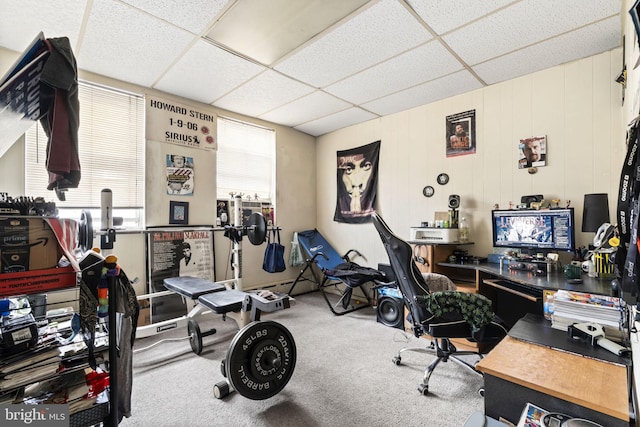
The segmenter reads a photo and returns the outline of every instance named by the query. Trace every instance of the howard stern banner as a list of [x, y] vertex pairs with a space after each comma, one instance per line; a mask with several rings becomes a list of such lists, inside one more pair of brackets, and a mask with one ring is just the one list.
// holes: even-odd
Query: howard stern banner
[[334, 221], [346, 223], [363, 223], [370, 222], [375, 205], [377, 190], [378, 162], [381, 141], [377, 141], [361, 147], [337, 152], [337, 200]]

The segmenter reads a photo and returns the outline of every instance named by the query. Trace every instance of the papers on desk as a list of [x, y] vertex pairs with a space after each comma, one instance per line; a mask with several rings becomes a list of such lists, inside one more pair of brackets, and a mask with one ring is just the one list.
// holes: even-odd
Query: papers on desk
[[619, 298], [601, 295], [565, 290], [558, 290], [554, 297], [554, 312], [552, 316], [552, 327], [560, 330], [567, 331], [568, 327], [574, 323], [593, 322], [603, 326], [605, 334], [608, 339], [619, 341], [624, 337], [624, 329], [625, 325], [624, 316], [624, 312], [625, 302]]

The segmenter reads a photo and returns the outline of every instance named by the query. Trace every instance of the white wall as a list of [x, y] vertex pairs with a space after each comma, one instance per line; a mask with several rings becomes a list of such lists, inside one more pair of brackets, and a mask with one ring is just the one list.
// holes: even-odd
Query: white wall
[[[507, 209], [510, 201], [517, 204], [523, 195], [542, 194], [548, 199], [561, 198], [563, 206], [568, 199], [575, 210], [577, 224], [581, 226], [584, 193], [608, 192], [612, 222], [617, 197], [618, 180], [625, 149], [624, 128], [622, 123], [621, 86], [614, 81], [622, 67], [622, 49], [612, 51], [535, 73], [458, 96], [333, 132], [318, 138], [316, 156], [318, 181], [317, 192], [317, 227], [340, 252], [354, 247], [365, 253], [370, 267], [388, 260], [372, 224], [352, 225], [333, 222], [336, 197], [335, 151], [356, 147], [378, 140], [382, 140], [379, 169], [377, 210], [398, 235], [408, 238], [410, 227], [432, 219], [435, 211], [447, 211], [448, 194], [461, 195], [460, 215], [470, 220], [472, 246], [467, 247], [472, 255], [485, 256], [492, 251], [490, 212], [494, 204]], [[477, 153], [451, 158], [445, 157], [445, 116], [476, 109]], [[517, 145], [518, 139], [545, 134], [548, 140], [547, 165], [533, 175], [517, 168]], [[585, 245], [592, 241], [593, 235], [577, 229], [578, 245]], [[451, 178], [446, 186], [436, 184], [436, 175], [445, 171]], [[436, 191], [434, 197], [426, 198], [421, 194], [424, 185], [432, 185]]]

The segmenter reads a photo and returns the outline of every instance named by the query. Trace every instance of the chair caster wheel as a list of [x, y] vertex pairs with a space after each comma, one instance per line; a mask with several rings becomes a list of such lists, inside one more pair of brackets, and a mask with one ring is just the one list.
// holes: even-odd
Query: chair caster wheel
[[480, 388], [478, 391], [479, 395], [482, 397], [486, 396], [485, 395], [485, 390], [484, 388]]
[[399, 357], [394, 357], [392, 360], [393, 363], [398, 366], [401, 364], [401, 358]]
[[217, 399], [221, 399], [229, 395], [230, 393], [230, 388], [228, 382], [224, 381], [222, 381], [214, 385], [213, 390], [214, 395]]
[[417, 388], [420, 393], [424, 396], [426, 396], [428, 393], [428, 385], [422, 384], [420, 384]]

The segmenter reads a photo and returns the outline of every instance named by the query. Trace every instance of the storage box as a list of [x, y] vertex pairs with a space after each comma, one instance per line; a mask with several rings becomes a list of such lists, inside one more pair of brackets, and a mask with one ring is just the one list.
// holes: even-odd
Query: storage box
[[55, 268], [61, 256], [61, 251], [54, 233], [44, 219], [40, 218], [12, 217], [0, 217], [0, 273], [12, 273], [43, 269]]
[[53, 290], [71, 287], [75, 287], [77, 283], [75, 270], [71, 266], [57, 268], [45, 269], [23, 272], [0, 274], [0, 297], [19, 295], [23, 294], [49, 292]]
[[140, 310], [137, 325], [139, 327], [149, 325], [151, 324], [151, 307], [149, 299], [143, 299], [138, 301], [140, 308]]

